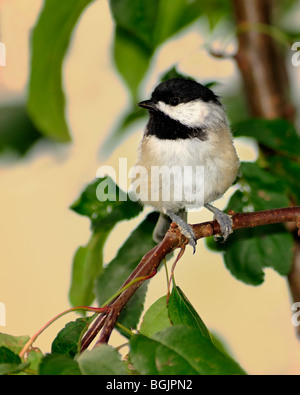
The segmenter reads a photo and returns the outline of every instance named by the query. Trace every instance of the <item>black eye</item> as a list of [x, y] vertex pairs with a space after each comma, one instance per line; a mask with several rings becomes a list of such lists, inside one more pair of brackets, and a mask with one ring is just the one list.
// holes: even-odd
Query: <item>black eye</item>
[[180, 100], [178, 97], [174, 97], [169, 100], [169, 104], [172, 106], [177, 106], [179, 104]]

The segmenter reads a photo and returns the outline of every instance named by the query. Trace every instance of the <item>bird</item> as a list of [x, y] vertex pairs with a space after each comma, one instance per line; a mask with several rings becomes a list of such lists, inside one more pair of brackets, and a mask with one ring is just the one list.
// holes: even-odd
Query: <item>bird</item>
[[224, 242], [232, 232], [232, 221], [230, 216], [211, 204], [216, 200], [222, 197], [236, 179], [240, 163], [233, 141], [233, 137], [225, 111], [219, 96], [206, 86], [190, 78], [171, 78], [158, 84], [153, 91], [150, 99], [139, 102], [138, 106], [149, 111], [149, 119], [144, 131], [143, 136], [138, 148], [138, 158], [132, 174], [131, 193], [144, 205], [149, 206], [160, 213], [158, 221], [153, 232], [153, 239], [158, 243], [162, 240], [171, 223], [176, 223], [182, 234], [186, 236], [195, 253], [197, 241], [193, 229], [187, 222], [187, 212], [191, 210], [197, 210], [204, 207], [213, 213], [220, 226], [220, 234]]

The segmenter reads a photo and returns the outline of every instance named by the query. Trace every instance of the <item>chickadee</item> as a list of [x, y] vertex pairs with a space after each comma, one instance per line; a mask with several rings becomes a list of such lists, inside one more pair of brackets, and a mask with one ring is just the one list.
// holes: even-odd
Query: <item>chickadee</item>
[[[181, 78], [173, 78], [159, 84], [153, 92], [150, 100], [141, 101], [138, 105], [148, 110], [150, 118], [139, 147], [139, 157], [135, 168], [146, 168], [146, 173], [140, 172], [139, 187], [139, 199], [143, 204], [151, 206], [161, 214], [153, 234], [154, 241], [160, 242], [163, 238], [170, 225], [171, 221], [177, 223], [181, 233], [187, 237], [195, 252], [196, 240], [193, 230], [187, 223], [186, 207], [193, 208], [203, 206], [214, 213], [214, 217], [220, 225], [221, 234], [225, 240], [232, 231], [231, 217], [209, 203], [220, 198], [232, 184], [236, 178], [239, 167], [239, 160], [236, 152], [224, 109], [215, 93], [208, 88], [193, 80]], [[168, 199], [163, 199], [160, 193], [164, 187], [162, 179], [153, 176], [153, 169], [174, 167], [182, 171], [181, 183], [174, 177], [170, 181], [169, 186], [172, 192], [168, 195]], [[201, 203], [192, 192], [198, 189], [202, 195]], [[204, 177], [197, 175], [196, 168], [204, 168]], [[185, 167], [192, 169], [187, 177], [184, 172]], [[175, 200], [176, 191], [181, 193], [176, 194], [182, 198]], [[148, 193], [140, 192], [147, 189]]]

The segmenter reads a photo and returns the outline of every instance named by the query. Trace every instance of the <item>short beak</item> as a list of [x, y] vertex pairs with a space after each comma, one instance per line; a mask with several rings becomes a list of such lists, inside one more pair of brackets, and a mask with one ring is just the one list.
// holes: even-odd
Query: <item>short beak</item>
[[149, 100], [145, 100], [145, 101], [140, 102], [139, 101], [138, 106], [151, 110], [157, 110], [156, 105], [153, 101]]

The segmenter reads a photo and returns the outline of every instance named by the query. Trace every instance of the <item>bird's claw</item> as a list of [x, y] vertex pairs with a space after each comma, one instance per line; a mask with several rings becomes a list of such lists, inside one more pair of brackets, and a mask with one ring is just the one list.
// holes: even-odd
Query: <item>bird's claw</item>
[[189, 239], [189, 245], [191, 245], [193, 249], [193, 254], [195, 254], [196, 250], [196, 248], [197, 242], [195, 238], [191, 237]]
[[196, 242], [196, 237], [192, 228], [189, 224], [185, 223], [184, 226], [180, 225], [177, 223], [179, 229], [182, 235], [184, 235], [188, 240], [188, 244], [192, 246], [193, 250], [193, 254], [195, 254], [196, 250], [197, 240]]
[[207, 209], [214, 213], [214, 219], [219, 223], [220, 227], [220, 235], [214, 236], [215, 241], [219, 241], [221, 238], [224, 243], [228, 237], [232, 232], [233, 234], [232, 224], [232, 220], [230, 216], [219, 209], [215, 207], [208, 203], [204, 205]]
[[167, 211], [167, 214], [171, 219], [174, 223], [176, 223], [182, 235], [184, 235], [188, 240], [193, 249], [193, 254], [195, 253], [196, 249], [196, 243], [197, 245], [196, 237], [192, 228], [192, 227], [179, 216], [170, 211]]
[[232, 225], [232, 221], [231, 217], [227, 214], [222, 212], [223, 211], [219, 211], [215, 213], [214, 218], [219, 223], [221, 232], [220, 235], [214, 236], [215, 241], [219, 241], [221, 238], [223, 242], [225, 242], [230, 234], [233, 233]]

